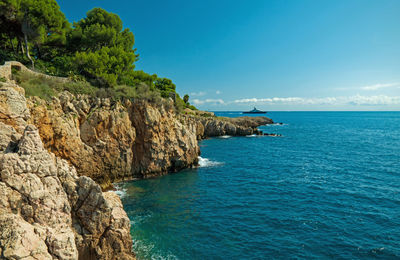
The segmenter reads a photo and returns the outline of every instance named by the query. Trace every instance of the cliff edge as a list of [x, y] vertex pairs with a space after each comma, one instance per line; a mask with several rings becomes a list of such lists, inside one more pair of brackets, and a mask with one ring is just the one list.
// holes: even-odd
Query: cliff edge
[[73, 95], [68, 92], [64, 92], [50, 101], [42, 100], [36, 97], [29, 98], [27, 104], [30, 111], [31, 117], [28, 121], [38, 128], [45, 147], [57, 156], [66, 160], [76, 167], [79, 175], [89, 176], [102, 185], [103, 189], [111, 187], [113, 182], [124, 180], [149, 178], [177, 171], [197, 165], [200, 152], [198, 140], [209, 137], [225, 135], [239, 136], [257, 133], [257, 126], [273, 123], [271, 119], [264, 117], [219, 118], [213, 117], [209, 118], [190, 115], [177, 115], [174, 109], [172, 100], [164, 104], [155, 104], [140, 100], [133, 100], [114, 101], [108, 98], [100, 98], [83, 95]]
[[131, 251], [132, 241], [130, 234], [130, 222], [119, 198], [114, 192], [102, 192], [112, 186], [112, 182], [128, 179], [154, 177], [197, 165], [200, 152], [198, 140], [212, 136], [227, 135], [247, 135], [257, 133], [257, 126], [273, 122], [266, 117], [254, 118], [245, 117], [234, 119], [175, 114], [172, 101], [162, 104], [154, 104], [140, 100], [130, 100], [116, 101], [106, 98], [98, 98], [81, 95], [75, 96], [65, 91], [48, 101], [35, 97], [25, 99], [24, 90], [13, 82], [0, 83], [0, 258], [5, 259], [134, 259], [134, 255]]
[[74, 167], [64, 160], [57, 157], [45, 149], [37, 128], [27, 122], [31, 117], [21, 88], [11, 83], [0, 86], [0, 259], [135, 259], [131, 251], [132, 241], [130, 234], [130, 223], [118, 196], [112, 192], [102, 192], [101, 187], [91, 179], [85, 176], [79, 177]]

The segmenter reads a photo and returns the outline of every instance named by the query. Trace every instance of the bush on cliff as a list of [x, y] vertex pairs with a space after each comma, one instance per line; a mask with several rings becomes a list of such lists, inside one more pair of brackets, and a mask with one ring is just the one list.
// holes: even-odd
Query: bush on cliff
[[84, 80], [73, 81], [72, 79], [66, 82], [62, 81], [55, 77], [48, 77], [40, 76], [24, 71], [14, 71], [13, 76], [18, 84], [25, 89], [25, 95], [28, 97], [37, 96], [47, 101], [49, 101], [60, 92], [67, 91], [73, 94], [84, 94], [92, 97], [105, 98], [109, 98], [114, 101], [118, 101], [126, 99], [136, 99], [145, 100], [159, 106], [163, 105], [169, 110], [171, 104], [169, 100], [162, 98], [159, 92], [151, 90], [148, 85], [142, 83], [133, 87], [124, 85], [119, 85], [107, 88], [98, 88], [93, 86], [88, 82]]
[[94, 96], [98, 89], [99, 88], [94, 87], [85, 81], [76, 81], [78, 82], [71, 81], [67, 82], [63, 82], [55, 78], [33, 75], [27, 72], [22, 71], [13, 74], [14, 78], [19, 85], [25, 89], [25, 93], [27, 97], [33, 96], [37, 96], [45, 100], [49, 100], [58, 93], [62, 91], [68, 91], [74, 94], [85, 94], [89, 95]]

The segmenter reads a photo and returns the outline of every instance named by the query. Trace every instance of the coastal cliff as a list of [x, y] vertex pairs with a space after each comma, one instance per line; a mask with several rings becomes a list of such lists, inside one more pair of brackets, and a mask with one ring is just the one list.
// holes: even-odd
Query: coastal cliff
[[37, 127], [46, 149], [69, 162], [76, 167], [78, 174], [91, 177], [105, 189], [111, 186], [113, 182], [124, 180], [148, 178], [163, 175], [197, 165], [200, 152], [198, 141], [204, 138], [215, 136], [228, 135], [237, 136], [257, 133], [257, 126], [272, 123], [271, 119], [264, 117], [246, 117], [233, 119], [212, 117], [210, 118], [191, 115], [179, 115], [174, 111], [172, 102], [164, 104], [155, 104], [140, 100], [113, 101], [108, 98], [96, 98], [82, 95], [76, 96], [64, 91], [58, 96], [47, 102], [36, 97], [30, 98], [27, 103], [31, 116], [29, 122]]
[[112, 191], [102, 192], [112, 186], [112, 182], [129, 179], [154, 177], [197, 165], [200, 152], [198, 140], [212, 136], [227, 135], [245, 135], [257, 133], [257, 126], [273, 122], [267, 118], [242, 118], [234, 119], [175, 114], [173, 107], [172, 100], [165, 104], [155, 104], [139, 100], [113, 101], [107, 98], [98, 98], [81, 95], [77, 96], [64, 92], [48, 101], [35, 97], [25, 98], [24, 89], [10, 81], [0, 85], [0, 258], [10, 259], [134, 259], [134, 255], [131, 251], [132, 241], [130, 234], [130, 223], [118, 196]]
[[2, 84], [0, 90], [0, 258], [7, 259], [135, 259], [131, 251], [132, 241], [130, 235], [130, 223], [118, 196], [112, 192], [102, 192], [100, 186], [91, 179], [85, 176], [79, 177], [74, 167], [64, 160], [57, 157], [45, 149], [37, 128], [28, 123], [31, 116], [23, 95], [23, 89], [13, 84]]
[[172, 108], [141, 101], [112, 102], [109, 98], [93, 98], [86, 96], [75, 96], [65, 91], [59, 97], [55, 97], [49, 102], [35, 98], [29, 99], [28, 104], [32, 116], [29, 121], [38, 127], [42, 139], [47, 149], [56, 155], [68, 161], [75, 166], [79, 174], [91, 177], [106, 188], [113, 182], [127, 179], [140, 178], [147, 178], [180, 170], [196, 164], [200, 151], [197, 143], [196, 128], [196, 122], [182, 118], [178, 119]]

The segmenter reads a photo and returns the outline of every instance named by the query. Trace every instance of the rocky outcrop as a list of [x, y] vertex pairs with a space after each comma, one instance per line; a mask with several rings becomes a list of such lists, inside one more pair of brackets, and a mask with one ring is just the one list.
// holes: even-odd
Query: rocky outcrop
[[55, 98], [50, 102], [46, 102], [37, 98], [30, 99], [28, 103], [32, 116], [30, 122], [38, 127], [42, 139], [46, 148], [57, 156], [67, 160], [76, 167], [79, 175], [85, 175], [91, 177], [104, 186], [111, 184], [111, 181], [122, 180], [127, 174], [131, 172], [132, 158], [132, 146], [135, 142], [136, 136], [135, 128], [132, 127], [128, 110], [120, 104], [111, 104], [109, 100], [105, 99], [101, 99], [91, 100], [86, 96], [76, 97], [65, 91], [59, 98]]
[[201, 124], [198, 133], [202, 138], [220, 136], [226, 135], [235, 136], [243, 136], [247, 135], [258, 134], [259, 132], [257, 128], [262, 125], [271, 124], [274, 122], [266, 117], [246, 117], [230, 118], [219, 117], [217, 118], [200, 118], [199, 121]]
[[172, 101], [159, 105], [137, 100], [126, 100], [122, 102], [114, 102], [109, 99], [96, 98], [85, 96], [77, 96], [64, 92], [50, 102], [34, 98], [29, 99], [28, 106], [31, 111], [30, 123], [36, 125], [46, 148], [57, 156], [67, 160], [76, 167], [79, 175], [86, 175], [97, 181], [105, 189], [111, 186], [112, 182], [129, 179], [154, 177], [176, 171], [196, 165], [200, 151], [197, 140], [208, 137], [224, 135], [248, 135], [257, 133], [257, 126], [272, 123], [269, 118], [263, 117], [221, 118], [192, 115], [177, 115], [173, 109]]
[[[11, 84], [3, 84], [0, 88], [0, 111], [5, 112], [6, 117], [0, 118], [0, 259], [135, 259], [131, 252], [132, 242], [130, 235], [130, 223], [118, 196], [112, 192], [102, 192], [101, 187], [91, 179], [85, 176], [79, 177], [74, 167], [65, 160], [59, 158], [45, 149], [37, 128], [27, 123], [29, 116], [25, 109], [23, 91], [18, 86]], [[11, 101], [5, 98], [13, 95], [20, 92], [23, 96], [13, 99], [23, 103], [10, 105]]]
[[197, 142], [196, 129], [197, 123], [183, 118], [177, 118], [172, 106], [151, 104], [143, 101], [135, 101], [113, 102], [109, 99], [92, 98], [87, 96], [74, 96], [67, 92], [63, 92], [58, 98], [53, 98], [52, 102], [46, 102], [37, 98], [31, 98], [28, 103], [31, 113], [30, 122], [38, 127], [40, 135], [47, 149], [56, 155], [67, 160], [76, 167], [79, 174], [89, 176], [106, 188], [116, 181], [135, 178], [146, 178], [164, 174], [186, 168], [196, 164], [200, 151]]
[[109, 99], [78, 96], [65, 92], [47, 102], [36, 97], [25, 100], [24, 91], [9, 78], [6, 83], [0, 83], [0, 259], [134, 259], [131, 249], [130, 223], [119, 198], [114, 192], [102, 192], [110, 187], [112, 182], [131, 178], [147, 178], [173, 172], [196, 165], [200, 152], [198, 141], [203, 138], [222, 135], [246, 135], [257, 133], [257, 126], [273, 122], [265, 117], [253, 118], [245, 117], [236, 119], [218, 118], [209, 113], [197, 113], [178, 116], [173, 109], [172, 100], [158, 105], [138, 100], [125, 100], [121, 102], [115, 102]]
[[30, 117], [29, 109], [27, 107], [26, 100], [24, 96], [24, 90], [21, 88], [11, 83], [0, 83], [0, 121], [12, 126], [21, 133], [23, 132], [25, 123]]
[[133, 159], [132, 172], [134, 176], [145, 178], [165, 174], [169, 172], [175, 172], [192, 166], [197, 164], [200, 151], [197, 140], [197, 124], [194, 120], [189, 120], [183, 117], [177, 117], [175, 113], [172, 109], [166, 109], [165, 106], [157, 107], [146, 102], [139, 101], [131, 107], [131, 114], [132, 124], [135, 128], [136, 134], [136, 139], [132, 149], [133, 153]]
[[126, 100], [122, 102], [115, 102], [106, 98], [96, 98], [83, 95], [75, 96], [67, 92], [63, 92], [58, 96], [47, 102], [36, 97], [30, 98], [26, 104], [23, 96], [11, 89], [6, 91], [11, 96], [4, 99], [11, 100], [10, 104], [23, 104], [17, 106], [8, 104], [2, 107], [10, 107], [17, 112], [0, 111], [0, 116], [13, 114], [24, 115], [24, 118], [2, 116], [10, 122], [21, 120], [26, 120], [37, 127], [46, 149], [57, 156], [66, 160], [76, 167], [79, 175], [89, 176], [102, 185], [103, 190], [112, 187], [112, 182], [129, 179], [153, 177], [173, 172], [196, 165], [200, 151], [198, 144], [198, 140], [208, 137], [226, 135], [238, 136], [258, 133], [257, 126], [273, 122], [267, 117], [218, 118], [210, 114], [200, 112], [177, 115], [173, 109], [172, 101], [159, 105], [137, 100]]

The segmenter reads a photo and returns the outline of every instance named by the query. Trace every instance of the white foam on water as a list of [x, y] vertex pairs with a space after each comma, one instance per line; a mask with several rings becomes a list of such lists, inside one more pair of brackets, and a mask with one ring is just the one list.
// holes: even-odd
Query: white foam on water
[[272, 124], [267, 124], [264, 126], [285, 126], [289, 124], [284, 123], [274, 123]]
[[215, 161], [212, 161], [206, 158], [203, 158], [199, 156], [198, 158], [199, 160], [199, 167], [212, 167], [220, 165], [224, 164], [223, 163]]
[[125, 197], [127, 193], [127, 190], [115, 184], [114, 185], [115, 189], [114, 191], [121, 199]]
[[157, 249], [155, 249], [156, 245], [150, 242], [148, 243], [144, 242], [146, 241], [137, 240], [133, 239], [133, 248], [134, 248], [145, 253], [145, 257], [150, 259], [153, 260], [174, 260], [179, 258], [169, 252], [161, 252], [161, 250]]
[[253, 135], [246, 135], [246, 137], [256, 137], [258, 135], [255, 134], [251, 134]]
[[227, 138], [231, 138], [233, 136], [227, 135], [222, 135], [224, 136], [219, 136], [219, 138], [223, 138], [223, 139]]

